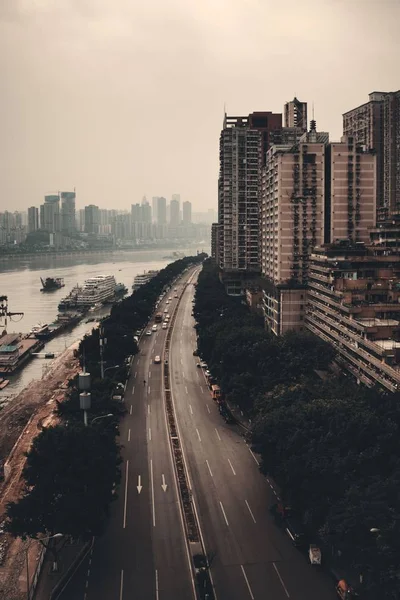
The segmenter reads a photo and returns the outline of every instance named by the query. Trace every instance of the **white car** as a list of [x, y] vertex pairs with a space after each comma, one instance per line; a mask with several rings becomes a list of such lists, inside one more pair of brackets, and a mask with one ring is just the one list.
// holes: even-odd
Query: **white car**
[[152, 331], [155, 332], [159, 329], [158, 328], [156, 324], [155, 323], [152, 327]]
[[147, 336], [151, 336], [152, 335], [152, 331], [150, 330], [149, 329], [146, 333]]
[[168, 301], [172, 301], [172, 297], [170, 297], [169, 296]]
[[165, 321], [162, 325], [162, 329], [165, 330], [166, 330], [168, 326], [166, 322]]
[[156, 364], [160, 364], [161, 363], [161, 359], [159, 355], [156, 355], [154, 359], [154, 363]]

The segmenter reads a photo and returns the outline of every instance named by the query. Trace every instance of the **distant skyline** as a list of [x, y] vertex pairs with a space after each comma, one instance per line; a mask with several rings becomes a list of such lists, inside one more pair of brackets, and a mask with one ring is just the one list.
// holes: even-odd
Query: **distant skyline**
[[0, 138], [0, 210], [22, 210], [42, 204], [46, 194], [63, 190], [77, 192], [77, 209], [90, 204], [122, 210], [146, 197], [163, 196], [170, 200], [173, 193], [180, 194], [181, 201], [191, 201], [195, 213], [217, 208], [218, 146], [224, 110], [231, 116], [265, 110], [282, 113], [284, 103], [296, 96], [309, 104], [309, 119], [314, 101], [317, 129], [329, 131], [331, 139], [339, 139], [342, 133], [342, 113], [366, 102], [371, 91], [394, 91], [400, 88], [399, 68], [400, 42], [398, 31], [400, 4], [394, 0], [310, 0], [276, 3], [266, 0], [159, 0], [35, 0], [16, 0], [0, 2], [0, 68], [1, 78], [0, 111], [3, 129]]

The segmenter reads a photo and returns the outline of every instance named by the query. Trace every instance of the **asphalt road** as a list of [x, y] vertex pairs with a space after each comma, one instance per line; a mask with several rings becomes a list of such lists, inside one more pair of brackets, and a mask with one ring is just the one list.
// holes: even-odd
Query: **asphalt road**
[[[133, 362], [125, 395], [125, 400], [128, 411], [120, 426], [123, 453], [122, 478], [117, 499], [112, 508], [112, 513], [105, 535], [95, 540], [93, 551], [83, 562], [61, 596], [62, 600], [125, 600], [129, 599], [142, 600], [193, 600], [195, 596], [194, 588], [168, 437], [163, 395], [162, 364], [154, 364], [155, 355], [162, 356], [166, 333], [158, 324], [158, 331], [142, 338], [139, 353]], [[167, 308], [171, 314], [177, 302], [172, 292], [172, 300]], [[166, 308], [164, 299], [158, 310]]]
[[269, 506], [274, 503], [274, 489], [259, 472], [257, 460], [245, 442], [238, 426], [227, 425], [220, 415], [216, 404], [212, 399], [202, 370], [196, 366], [199, 361], [193, 354], [196, 344], [196, 334], [191, 314], [194, 285], [188, 285], [179, 306], [170, 348], [171, 386], [176, 414], [190, 478], [193, 495], [207, 552], [212, 559], [211, 572], [218, 600], [288, 600], [335, 600], [336, 596], [332, 582], [327, 576], [310, 565], [302, 554], [293, 547], [285, 533], [276, 526], [268, 510]]
[[[191, 310], [194, 286], [190, 284], [184, 289], [180, 283], [178, 289], [182, 294], [170, 346], [170, 380], [178, 426], [188, 471], [189, 480], [205, 546], [212, 563], [211, 570], [217, 600], [336, 600], [331, 579], [309, 565], [305, 557], [293, 547], [286, 535], [274, 523], [267, 508], [274, 502], [274, 489], [259, 472], [257, 459], [246, 444], [238, 426], [227, 425], [220, 415], [208, 389], [202, 370], [196, 367], [198, 360], [192, 355], [197, 342]], [[133, 363], [125, 397], [128, 413], [121, 423], [121, 442], [124, 446], [121, 485], [105, 535], [95, 541], [93, 552], [84, 560], [61, 596], [62, 600], [193, 600], [195, 595], [167, 432], [163, 394], [162, 365], [154, 365], [154, 356], [163, 354], [166, 332], [160, 328], [157, 332], [142, 338], [140, 350]], [[178, 301], [174, 298], [167, 308], [171, 315]], [[165, 298], [158, 310], [165, 308]]]

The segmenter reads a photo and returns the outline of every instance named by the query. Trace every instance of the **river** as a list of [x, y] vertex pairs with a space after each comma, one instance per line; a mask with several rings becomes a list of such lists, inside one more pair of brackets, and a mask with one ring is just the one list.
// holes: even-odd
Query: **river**
[[[90, 255], [48, 256], [37, 256], [30, 258], [16, 258], [0, 264], [0, 295], [8, 296], [9, 312], [24, 312], [23, 318], [13, 316], [7, 327], [8, 333], [18, 332], [27, 333], [40, 322], [49, 323], [56, 319], [58, 303], [77, 283], [81, 284], [89, 277], [101, 274], [114, 275], [117, 281], [125, 284], [130, 294], [134, 276], [150, 269], [161, 269], [175, 259], [165, 257], [172, 255], [172, 250], [158, 250], [113, 252], [108, 256], [103, 253]], [[39, 379], [51, 365], [52, 360], [41, 358], [34, 358], [10, 379], [10, 384], [0, 392], [0, 404], [6, 403], [34, 379]], [[43, 351], [59, 353], [81, 338], [93, 327], [93, 323], [85, 323], [87, 317], [74, 328], [65, 332], [47, 343]], [[53, 292], [45, 293], [40, 292], [41, 284], [40, 279], [49, 276], [58, 276], [64, 278], [65, 287]], [[100, 317], [109, 313], [110, 307], [107, 305], [89, 316]], [[197, 251], [193, 249], [181, 251], [188, 255], [194, 255]], [[0, 332], [4, 328], [1, 323]]]

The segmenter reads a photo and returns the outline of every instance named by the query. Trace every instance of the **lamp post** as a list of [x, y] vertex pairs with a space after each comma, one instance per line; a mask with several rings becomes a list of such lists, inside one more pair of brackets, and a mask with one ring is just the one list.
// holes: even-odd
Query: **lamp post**
[[106, 371], [113, 369], [119, 368], [121, 366], [119, 365], [116, 365], [108, 367], [105, 369], [103, 367], [102, 372], [102, 377], [100, 378], [104, 379], [104, 375]]
[[98, 420], [102, 419], [107, 418], [115, 416], [111, 413], [107, 413], [109, 414], [99, 416], [94, 418], [90, 423], [91, 426], [96, 420]]
[[[33, 540], [32, 539], [25, 552], [26, 563], [27, 585], [27, 600], [30, 600], [30, 585], [29, 564], [28, 551]], [[45, 538], [38, 538], [38, 540], [41, 544], [43, 541], [47, 541], [51, 539], [63, 537], [63, 533], [57, 533], [53, 535]], [[53, 563], [53, 571], [57, 570], [57, 564], [54, 560]], [[43, 544], [42, 545], [46, 548], [48, 547]]]

